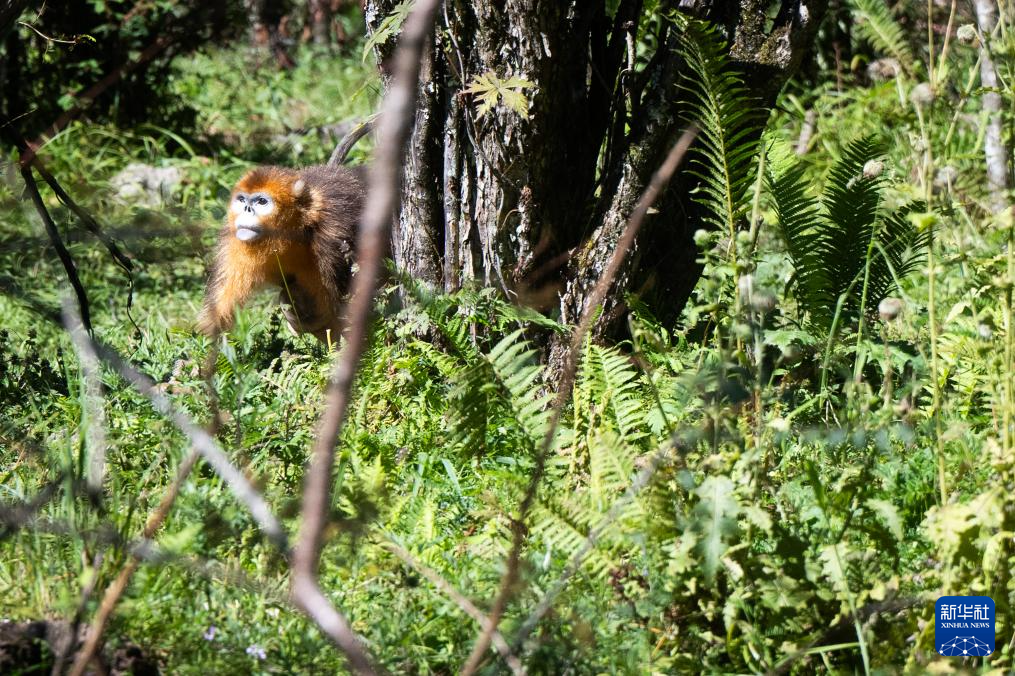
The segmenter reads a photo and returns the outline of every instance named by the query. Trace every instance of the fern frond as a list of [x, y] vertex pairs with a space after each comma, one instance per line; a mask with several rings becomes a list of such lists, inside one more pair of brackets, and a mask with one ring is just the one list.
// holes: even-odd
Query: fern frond
[[615, 349], [599, 348], [601, 352], [600, 361], [605, 388], [603, 406], [608, 405], [617, 428], [621, 434], [621, 440], [626, 444], [633, 444], [645, 436], [645, 414], [646, 408], [637, 379], [638, 374], [627, 356]]
[[826, 274], [826, 269], [818, 258], [815, 245], [822, 222], [819, 203], [816, 198], [808, 194], [804, 165], [786, 153], [778, 154], [770, 147], [766, 183], [772, 198], [777, 227], [792, 261], [795, 273], [792, 283], [799, 289], [811, 290], [828, 288], [829, 284]]
[[863, 137], [848, 144], [828, 175], [822, 199], [829, 227], [818, 228], [814, 245], [815, 254], [822, 260], [826, 270], [828, 286], [823, 289], [811, 289], [813, 311], [829, 324], [842, 295], [848, 296], [843, 311], [849, 316], [855, 316], [858, 306], [856, 291], [860, 276], [865, 268], [869, 247], [875, 231], [884, 179], [883, 172], [865, 176], [864, 165], [882, 154], [879, 144], [871, 137]]
[[690, 75], [681, 86], [691, 97], [685, 117], [700, 127], [698, 148], [690, 170], [701, 182], [697, 189], [697, 200], [708, 210], [705, 222], [732, 235], [745, 216], [749, 206], [754, 162], [759, 146], [761, 129], [765, 123], [757, 102], [751, 99], [739, 75], [733, 71], [723, 40], [716, 29], [701, 21], [684, 20], [681, 51]]
[[857, 20], [855, 24], [862, 37], [876, 49], [897, 60], [907, 73], [912, 72], [914, 57], [906, 38], [906, 34], [898, 23], [884, 0], [848, 0], [854, 16]]
[[488, 423], [505, 415], [522, 433], [522, 443], [532, 449], [543, 439], [549, 420], [548, 396], [539, 394], [539, 379], [542, 369], [535, 362], [536, 351], [522, 338], [523, 330], [517, 330], [499, 341], [488, 355], [482, 355], [476, 363], [462, 372], [451, 393], [452, 407], [458, 414], [452, 417], [454, 435], [462, 444], [481, 450], [485, 445]]
[[895, 288], [895, 282], [915, 271], [930, 240], [931, 232], [919, 230], [911, 221], [910, 214], [926, 209], [922, 203], [915, 203], [885, 214], [881, 206], [881, 196], [887, 181], [881, 163], [882, 148], [873, 137], [865, 137], [848, 144], [828, 175], [820, 203], [807, 196], [803, 165], [786, 157], [776, 158], [768, 180], [779, 228], [794, 266], [793, 290], [797, 299], [815, 323], [829, 329], [842, 299], [841, 316], [849, 321], [860, 316], [864, 275], [867, 279], [866, 309], [873, 308]]

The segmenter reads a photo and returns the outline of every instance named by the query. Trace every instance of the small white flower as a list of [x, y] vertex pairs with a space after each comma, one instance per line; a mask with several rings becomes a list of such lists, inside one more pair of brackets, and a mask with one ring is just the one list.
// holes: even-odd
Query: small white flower
[[901, 71], [901, 66], [897, 60], [889, 58], [884, 58], [873, 61], [867, 66], [867, 74], [870, 79], [876, 81], [884, 81], [896, 77]]
[[783, 417], [778, 417], [769, 421], [768, 425], [775, 431], [781, 433], [785, 433], [789, 431], [791, 427], [791, 421]]
[[953, 166], [947, 165], [942, 167], [937, 171], [933, 182], [936, 187], [945, 188], [954, 185], [958, 177], [958, 170]]
[[968, 45], [973, 45], [977, 43], [978, 37], [976, 29], [973, 24], [965, 24], [956, 29], [956, 38], [960, 43]]
[[880, 318], [884, 321], [890, 321], [896, 319], [904, 308], [901, 299], [889, 297], [884, 299], [879, 303], [878, 310]]
[[913, 88], [910, 94], [910, 99], [914, 104], [923, 105], [930, 104], [935, 99], [935, 93], [932, 86], [928, 83], [920, 83]]
[[868, 180], [876, 178], [882, 174], [884, 169], [884, 162], [880, 160], [874, 160], [872, 159], [865, 163], [863, 167], [863, 177]]
[[264, 648], [256, 644], [252, 644], [246, 648], [246, 654], [257, 659], [261, 661], [265, 660], [267, 656], [266, 652]]
[[210, 625], [206, 631], [204, 632], [203, 637], [206, 641], [212, 641], [216, 638], [217, 632], [217, 627], [214, 625]]

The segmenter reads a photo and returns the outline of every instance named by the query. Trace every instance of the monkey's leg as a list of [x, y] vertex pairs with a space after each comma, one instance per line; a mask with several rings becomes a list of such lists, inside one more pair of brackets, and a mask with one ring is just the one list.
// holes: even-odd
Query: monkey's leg
[[321, 316], [317, 309], [317, 304], [316, 300], [299, 281], [295, 275], [285, 275], [282, 280], [279, 296], [283, 314], [289, 327], [294, 334], [313, 333], [318, 330], [321, 323]]

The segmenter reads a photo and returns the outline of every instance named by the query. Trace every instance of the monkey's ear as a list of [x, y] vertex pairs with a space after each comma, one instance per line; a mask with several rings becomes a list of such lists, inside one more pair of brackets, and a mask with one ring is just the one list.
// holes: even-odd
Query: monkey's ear
[[305, 187], [305, 181], [301, 178], [295, 181], [292, 187], [293, 196], [297, 198], [301, 197], [304, 191]]

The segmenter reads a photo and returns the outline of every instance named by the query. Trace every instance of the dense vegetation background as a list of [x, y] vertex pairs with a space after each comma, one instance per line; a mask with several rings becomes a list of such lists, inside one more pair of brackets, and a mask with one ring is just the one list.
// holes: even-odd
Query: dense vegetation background
[[[681, 171], [703, 216], [693, 240], [702, 274], [680, 317], [624, 288], [626, 328], [617, 340], [586, 340], [535, 504], [528, 516], [518, 583], [499, 630], [525, 669], [533, 673], [1010, 671], [1015, 668], [1015, 427], [1015, 335], [1012, 331], [1015, 227], [1010, 206], [1013, 26], [1007, 5], [928, 4], [855, 0], [831, 6], [808, 56], [768, 117], [757, 117], [722, 31], [645, 2], [644, 25], [667, 23], [688, 65], [680, 85], [692, 93], [682, 119], [701, 127], [697, 150]], [[51, 661], [74, 640], [57, 640], [89, 622], [105, 590], [135, 554], [143, 558], [106, 630], [106, 659], [122, 670], [133, 645], [165, 673], [331, 673], [345, 668], [342, 656], [289, 602], [289, 565], [216, 473], [200, 462], [150, 543], [139, 538], [189, 449], [187, 438], [112, 370], [102, 369], [99, 395], [60, 320], [61, 300], [74, 296], [17, 167], [28, 148], [133, 262], [130, 276], [65, 203], [43, 186], [42, 195], [89, 297], [94, 334], [152, 377], [169, 400], [204, 424], [217, 404], [223, 418], [216, 438], [294, 533], [304, 472], [333, 356], [310, 337], [293, 337], [267, 295], [245, 309], [220, 347], [211, 396], [200, 371], [212, 344], [193, 330], [211, 250], [233, 182], [254, 163], [323, 163], [342, 134], [376, 110], [383, 90], [373, 51], [396, 35], [411, 2], [371, 20], [370, 36], [356, 5], [295, 2], [274, 16], [257, 2], [205, 15], [187, 3], [89, 3], [76, 18], [53, 5], [26, 8], [3, 42], [5, 179], [0, 197], [0, 672]], [[383, 291], [340, 445], [321, 584], [383, 667], [394, 672], [447, 673], [463, 666], [479, 630], [453, 589], [488, 612], [510, 557], [514, 518], [534, 468], [557, 379], [543, 348], [572, 329], [551, 306], [542, 313], [516, 304], [499, 288], [467, 283], [451, 294], [405, 277]], [[997, 649], [988, 659], [939, 658], [934, 651], [933, 600], [944, 594], [987, 594], [997, 602]], [[487, 78], [468, 105], [521, 116], [530, 86]], [[166, 34], [167, 46], [84, 102], [80, 94]], [[41, 619], [50, 637], [21, 658], [27, 623]], [[659, 48], [647, 38], [630, 42], [635, 70], [649, 67], [640, 52]], [[493, 674], [510, 668], [492, 649], [481, 668]], [[369, 162], [370, 138], [355, 147], [350, 162]], [[106, 459], [98, 491], [90, 489], [96, 456]], [[559, 595], [544, 616], [533, 616], [549, 593]]]

